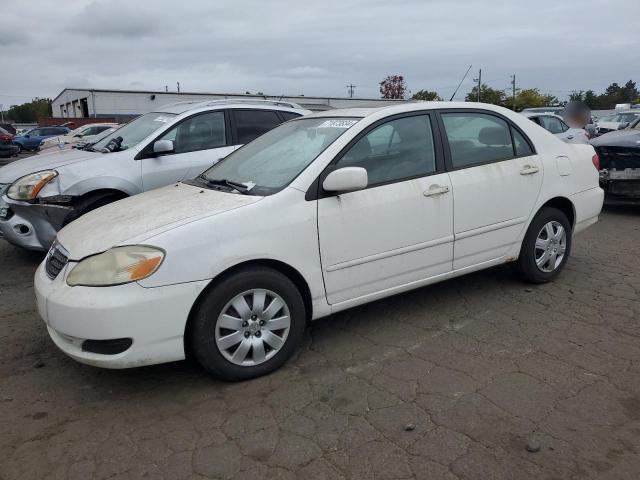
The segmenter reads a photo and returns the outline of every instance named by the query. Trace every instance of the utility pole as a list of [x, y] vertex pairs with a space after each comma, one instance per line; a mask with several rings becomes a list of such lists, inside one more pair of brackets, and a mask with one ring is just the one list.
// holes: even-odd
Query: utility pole
[[479, 71], [478, 78], [477, 78], [473, 80], [477, 82], [477, 102], [480, 102], [481, 100], [481, 94], [480, 96], [481, 91], [481, 87], [482, 83], [481, 84], [482, 71], [480, 68]]
[[165, 85], [165, 92], [168, 93], [168, 85]]
[[350, 84], [345, 87], [348, 89], [348, 93], [350, 98], [353, 98], [354, 90], [357, 87], [355, 86], [356, 85]]
[[511, 82], [512, 86], [512, 93], [513, 107], [513, 111], [516, 111], [516, 75], [514, 74], [510, 77], [512, 78]]
[[177, 85], [177, 92], [180, 93], [180, 83], [178, 80]]

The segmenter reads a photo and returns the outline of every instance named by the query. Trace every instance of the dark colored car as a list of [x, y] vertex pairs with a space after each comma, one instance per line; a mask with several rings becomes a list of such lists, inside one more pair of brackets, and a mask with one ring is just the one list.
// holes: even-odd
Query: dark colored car
[[627, 204], [640, 205], [640, 118], [624, 129], [607, 133], [591, 141], [597, 152], [600, 160], [600, 184], [605, 192], [605, 203], [612, 204]]
[[67, 134], [70, 130], [66, 127], [38, 127], [33, 129], [32, 129], [22, 136], [18, 136], [13, 139], [14, 143], [22, 150], [37, 150], [43, 140], [54, 136]]
[[0, 127], [0, 158], [7, 158], [15, 155], [19, 152], [19, 148], [13, 142], [14, 135], [10, 133], [5, 129]]

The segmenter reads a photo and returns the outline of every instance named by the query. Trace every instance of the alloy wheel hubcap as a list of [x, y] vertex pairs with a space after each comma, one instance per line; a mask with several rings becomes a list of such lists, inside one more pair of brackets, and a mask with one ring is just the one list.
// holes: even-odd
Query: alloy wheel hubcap
[[216, 322], [215, 335], [216, 346], [225, 358], [236, 365], [245, 366], [254, 366], [263, 363], [271, 358], [279, 351], [286, 341], [291, 325], [289, 308], [282, 298], [274, 292], [263, 289], [252, 289], [244, 292], [234, 297], [223, 309]]
[[535, 250], [535, 261], [539, 269], [544, 272], [548, 273], [552, 272], [559, 267], [563, 260], [566, 250], [566, 242], [567, 238], [565, 229], [558, 221], [550, 221], [542, 227], [536, 239]]

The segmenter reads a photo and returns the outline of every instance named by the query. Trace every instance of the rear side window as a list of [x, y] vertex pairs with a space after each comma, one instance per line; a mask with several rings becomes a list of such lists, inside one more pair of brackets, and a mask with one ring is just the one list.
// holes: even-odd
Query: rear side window
[[515, 149], [516, 155], [517, 157], [524, 156], [533, 155], [533, 151], [530, 145], [524, 137], [516, 129], [512, 128], [512, 131]]
[[238, 144], [244, 144], [248, 143], [264, 133], [279, 125], [281, 122], [276, 112], [265, 110], [231, 110], [235, 120], [236, 135]]
[[442, 117], [451, 154], [451, 160], [453, 168], [462, 168], [485, 163], [509, 159], [514, 157], [514, 147], [512, 142], [510, 128], [506, 121], [490, 114], [461, 112], [459, 113], [443, 113]]
[[558, 119], [554, 117], [548, 116], [540, 116], [541, 125], [552, 134], [558, 134], [564, 132], [563, 126], [563, 122]]
[[283, 111], [281, 111], [279, 112], [282, 117], [286, 121], [296, 118], [300, 117], [302, 115], [295, 113]]
[[370, 186], [427, 175], [436, 171], [435, 151], [430, 119], [429, 115], [417, 115], [392, 120], [375, 128], [357, 141], [336, 164], [336, 168], [352, 166], [366, 168]]

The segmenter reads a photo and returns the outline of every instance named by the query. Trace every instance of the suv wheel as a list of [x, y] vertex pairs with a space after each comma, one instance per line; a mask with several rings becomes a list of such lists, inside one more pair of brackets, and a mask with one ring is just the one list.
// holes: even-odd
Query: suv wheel
[[208, 372], [227, 380], [243, 380], [265, 375], [279, 368], [294, 353], [302, 338], [305, 325], [305, 305], [299, 290], [290, 279], [278, 271], [263, 266], [251, 266], [234, 273], [223, 280], [210, 291], [198, 308], [193, 318], [188, 340], [193, 354], [197, 360]]

